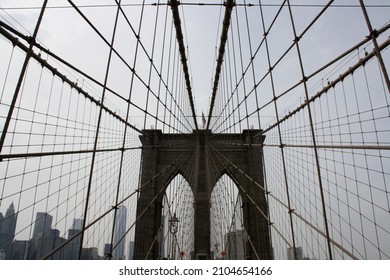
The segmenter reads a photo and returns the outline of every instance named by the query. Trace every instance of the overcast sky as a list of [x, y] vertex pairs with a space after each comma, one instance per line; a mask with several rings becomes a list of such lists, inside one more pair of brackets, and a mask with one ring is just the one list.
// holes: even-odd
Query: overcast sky
[[[222, 6], [188, 6], [184, 5], [179, 8], [185, 38], [195, 100], [197, 112], [208, 112], [212, 81], [214, 77], [216, 52], [219, 45], [219, 37], [224, 10]], [[40, 42], [57, 54], [99, 80], [103, 80], [108, 53], [108, 49], [74, 10], [61, 8], [62, 9], [48, 9], [38, 36]], [[308, 33], [307, 38], [302, 45], [302, 51], [307, 72], [313, 71], [360, 40], [368, 33], [360, 8], [345, 9], [339, 6], [329, 9]], [[275, 24], [274, 31], [269, 38], [272, 50], [271, 59], [275, 62], [291, 43], [293, 36], [286, 8], [285, 13]], [[106, 38], [110, 40], [116, 7], [90, 8], [85, 7], [81, 9]], [[8, 20], [19, 30], [25, 33], [25, 27], [31, 34], [35, 25], [39, 9], [11, 10], [2, 11], [3, 18]], [[157, 7], [146, 5], [141, 33], [141, 40], [151, 55], [152, 38]], [[258, 7], [250, 7], [246, 9], [249, 14], [252, 49], [255, 50], [262, 38], [262, 31]], [[298, 34], [300, 33], [319, 12], [321, 7], [302, 7], [293, 7]], [[132, 61], [131, 52], [133, 36], [121, 21], [119, 25], [119, 34], [116, 45], [120, 54]], [[117, 67], [113, 67], [111, 86], [121, 92], [127, 91], [128, 81], [123, 74], [123, 67], [116, 63]], [[297, 81], [296, 71], [289, 70], [274, 74], [278, 80], [278, 91], [288, 88], [292, 83]], [[388, 8], [370, 8], [369, 12], [374, 26], [381, 27], [388, 21]], [[39, 7], [43, 1], [17, 1], [1, 0], [0, 4], [2, 8], [21, 7]], [[141, 6], [128, 6], [124, 8], [129, 17], [133, 26], [137, 31], [141, 10]], [[157, 38], [162, 38], [163, 28], [166, 6], [160, 6], [159, 13]], [[264, 6], [266, 25], [267, 27], [275, 15], [278, 7]], [[113, 4], [114, 1], [105, 0], [97, 1], [73, 1], [80, 6]], [[244, 7], [236, 7], [239, 16], [241, 27], [245, 26], [244, 17]], [[49, 6], [69, 6], [68, 1], [49, 1]], [[346, 0], [348, 1], [335, 1], [334, 5], [357, 5], [358, 1]], [[137, 68], [147, 74], [147, 64], [139, 63]], [[385, 0], [366, 3], [372, 5], [388, 4]], [[312, 4], [312, 1], [292, 1], [291, 4]], [[143, 1], [121, 1], [123, 5], [140, 3]], [[263, 4], [279, 4], [283, 1], [263, 1]], [[244, 45], [244, 58], [249, 56], [249, 49]], [[156, 65], [162, 55], [156, 53]], [[316, 1], [315, 4], [326, 4], [328, 1]], [[259, 3], [256, 1], [247, 1], [247, 3]], [[146, 1], [146, 3], [154, 3], [158, 1]], [[233, 25], [236, 15], [233, 12]], [[161, 48], [161, 42], [155, 45]], [[218, 0], [209, 3], [218, 3]], [[185, 3], [194, 1], [181, 1]], [[11, 20], [7, 13], [13, 17]], [[284, 79], [278, 77], [283, 75]]]
[[[38, 36], [38, 42], [98, 81], [103, 82], [106, 72], [109, 49], [79, 14], [65, 0], [49, 1]], [[147, 90], [142, 81], [147, 83], [150, 77], [150, 88], [157, 93], [159, 88], [159, 79], [155, 71], [149, 76], [150, 64], [147, 56], [153, 56], [154, 67], [161, 70], [162, 79], [167, 83], [172, 94], [185, 88], [183, 83], [179, 90], [170, 79], [173, 72], [174, 57], [170, 57], [169, 44], [176, 45], [175, 37], [171, 40], [169, 31], [164, 38], [165, 18], [167, 14], [168, 23], [166, 29], [171, 30], [171, 11], [166, 5], [154, 6], [155, 1], [146, 1], [140, 32], [140, 41], [145, 49], [139, 51], [135, 68], [140, 78], [134, 80], [131, 99], [141, 110], [131, 107], [130, 122], [140, 128], [152, 126], [155, 122], [153, 118], [148, 118], [144, 125], [144, 109], [155, 114], [156, 98], [147, 99]], [[224, 9], [221, 5], [210, 6], [182, 5], [179, 9], [190, 71], [192, 87], [199, 125], [201, 112], [208, 113], [215, 68], [216, 52], [219, 46], [221, 25]], [[305, 73], [309, 75], [365, 38], [369, 33], [360, 7], [345, 8], [341, 5], [359, 6], [356, 0], [334, 1], [335, 7], [330, 7], [305, 35], [300, 44]], [[259, 6], [249, 7], [238, 6], [234, 8], [227, 52], [231, 54], [234, 46], [238, 67], [235, 76], [241, 78], [242, 69], [247, 67], [254, 52], [263, 38]], [[124, 10], [132, 26], [126, 23], [124, 17], [120, 17], [114, 48], [132, 68], [134, 66], [136, 40], [132, 30], [138, 31], [141, 20], [142, 1], [123, 0]], [[31, 35], [35, 26], [42, 2], [37, 0], [0, 0], [0, 18], [24, 34]], [[74, 0], [83, 13], [107, 40], [111, 40], [116, 9], [114, 0]], [[292, 43], [294, 38], [288, 11], [285, 7], [268, 37], [271, 64], [275, 63]], [[302, 79], [295, 48], [278, 65], [273, 72], [276, 95], [280, 94]], [[50, 85], [49, 81], [43, 85], [39, 101], [47, 105], [38, 108], [42, 114], [34, 117], [43, 122], [46, 110], [55, 116], [57, 110], [60, 117], [78, 120], [83, 116], [76, 109], [75, 101], [51, 100], [55, 105], [48, 109]], [[114, 55], [108, 78], [108, 86], [126, 100], [129, 96], [132, 71]], [[309, 95], [321, 90], [326, 82], [335, 79], [363, 56], [366, 50], [360, 49], [353, 52], [344, 64], [330, 67], [308, 81]], [[327, 4], [325, 0], [317, 1], [299, 0], [291, 1], [297, 34], [301, 34], [323, 8], [309, 4]], [[12, 82], [16, 81], [24, 53], [16, 50], [12, 60], [12, 65], [1, 101], [0, 114], [2, 124], [6, 114], [12, 95]], [[102, 93], [102, 88], [51, 59], [48, 61], [98, 100]], [[22, 164], [11, 163], [10, 167], [3, 162], [0, 167], [1, 178], [17, 174], [14, 179], [7, 179], [4, 194], [9, 194], [11, 182], [25, 187], [22, 181], [35, 187], [29, 177], [22, 179]], [[249, 73], [245, 77], [247, 91], [266, 74], [269, 68], [265, 49], [263, 46], [254, 59], [255, 79]], [[303, 87], [301, 86], [278, 100], [279, 112], [282, 116], [302, 103], [304, 96]], [[264, 82], [258, 88], [259, 106], [253, 93], [248, 98], [249, 113], [273, 99], [270, 82]], [[369, 7], [368, 12], [374, 28], [378, 29], [389, 23], [390, 7]], [[0, 90], [3, 86], [6, 69], [12, 50], [10, 43], [0, 35]], [[106, 131], [102, 131], [102, 140], [105, 136], [112, 141], [101, 141], [100, 148], [107, 148], [111, 143], [120, 146], [122, 128], [110, 127], [112, 119], [106, 118]], [[260, 124], [256, 118], [251, 118], [248, 123], [256, 128], [263, 128], [275, 121], [275, 111], [272, 104], [262, 109]], [[117, 97], [108, 94], [105, 101], [108, 107], [124, 118], [126, 114], [127, 104]], [[278, 10], [277, 5], [284, 1], [263, 1], [266, 29], [271, 24]], [[21, 145], [5, 151], [21, 152], [33, 151], [34, 147], [26, 137], [21, 136], [13, 142]], [[94, 135], [93, 129], [80, 137], [80, 148], [91, 148]], [[21, 108], [33, 110], [35, 94], [24, 94]], [[32, 63], [29, 78], [39, 77], [39, 65]], [[15, 195], [0, 205], [1, 212], [5, 212], [11, 201], [20, 198]], [[27, 90], [37, 88], [38, 79], [27, 79]], [[390, 5], [388, 0], [366, 1], [367, 5]], [[92, 112], [91, 120], [84, 123], [93, 128], [96, 111], [85, 105]], [[24, 199], [25, 205], [34, 205], [31, 196], [25, 191]], [[114, 157], [108, 160], [113, 171], [119, 159]], [[39, 164], [37, 159], [29, 161], [27, 167], [33, 169]], [[139, 145], [136, 132], [128, 146]], [[379, 81], [373, 85], [373, 92], [382, 91]], [[388, 31], [377, 40], [381, 43], [390, 36]], [[387, 64], [390, 60], [389, 52], [385, 51], [382, 56]], [[242, 82], [238, 88], [241, 101], [244, 94]], [[32, 125], [27, 122], [20, 129], [32, 129]], [[64, 137], [62, 144], [72, 145], [71, 140]], [[367, 53], [371, 51], [373, 47], [371, 43], [365, 45]], [[54, 89], [60, 92], [61, 83], [54, 83]], [[188, 101], [185, 91], [178, 100]], [[25, 224], [33, 221], [34, 213], [29, 213], [29, 219]], [[106, 161], [102, 161], [99, 171], [104, 171]], [[67, 112], [61, 102], [71, 108], [72, 113]], [[44, 198], [48, 191], [44, 187], [40, 194]], [[78, 163], [85, 164], [89, 159], [79, 159]], [[245, 11], [248, 15], [249, 31], [247, 29]], [[68, 225], [61, 225], [62, 234], [68, 227]], [[218, 3], [223, 1], [215, 0], [201, 2]], [[242, 53], [242, 61], [237, 57], [240, 49]], [[50, 81], [46, 72], [42, 80]], [[240, 119], [246, 114], [242, 106]], [[37, 211], [44, 211], [44, 207], [36, 206]], [[127, 166], [129, 172], [137, 163]], [[271, 145], [275, 139], [267, 135]], [[255, 4], [259, 2], [252, 0], [245, 2]], [[137, 170], [128, 181], [137, 176]], [[239, 27], [241, 40], [237, 40]], [[30, 115], [20, 116], [28, 120]], [[180, 2], [187, 3], [195, 1], [186, 0]], [[42, 147], [49, 149], [52, 144]], [[377, 98], [378, 108], [381, 100]], [[234, 131], [240, 131], [236, 125]], [[133, 161], [140, 158], [133, 156]], [[156, 40], [153, 46], [154, 33]], [[245, 1], [235, 1], [240, 4]], [[22, 238], [27, 238], [26, 232]]]

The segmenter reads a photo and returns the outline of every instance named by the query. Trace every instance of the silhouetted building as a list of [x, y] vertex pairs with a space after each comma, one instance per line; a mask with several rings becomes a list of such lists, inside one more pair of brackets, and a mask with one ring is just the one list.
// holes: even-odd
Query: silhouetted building
[[41, 238], [50, 233], [50, 231], [52, 224], [52, 216], [47, 213], [42, 212], [38, 212], [36, 216], [36, 219], [34, 227], [33, 235], [32, 239], [35, 240]]
[[60, 232], [56, 229], [52, 229], [52, 222], [53, 218], [50, 214], [43, 212], [37, 212], [34, 227], [32, 239], [30, 241], [30, 247], [27, 254], [27, 258], [35, 260], [44, 258], [50, 253], [52, 253], [48, 259], [56, 259], [56, 260], [64, 258], [64, 249], [54, 252], [54, 250], [67, 240], [63, 239], [65, 238], [60, 237]]
[[127, 208], [124, 206], [119, 206], [117, 212], [115, 221], [114, 240], [114, 244], [115, 248], [112, 253], [113, 255], [113, 259], [116, 260], [123, 260], [125, 259], [126, 229]]
[[2, 213], [0, 211], [0, 231], [1, 233], [2, 224], [3, 219], [4, 221], [4, 217]]
[[130, 241], [129, 243], [128, 256], [128, 260], [133, 260], [134, 252], [134, 243], [135, 243], [134, 241]]
[[111, 243], [107, 243], [104, 245], [103, 258], [106, 259], [111, 259], [112, 256], [110, 256], [111, 252], [110, 254], [112, 245]]
[[11, 259], [12, 245], [14, 239], [17, 219], [17, 213], [15, 213], [14, 205], [12, 202], [11, 204], [7, 210], [5, 215], [4, 217], [1, 213], [0, 218], [0, 249], [2, 249], [4, 254], [6, 255], [6, 259]]
[[81, 232], [80, 231], [79, 229], [70, 229], [68, 232], [68, 239], [75, 238], [68, 244], [78, 245], [79, 247], [81, 240], [81, 235], [77, 235]]
[[303, 251], [301, 247], [296, 247], [296, 256], [297, 254], [296, 259], [294, 253], [294, 248], [292, 247], [289, 248], [287, 248], [287, 259], [290, 260], [302, 260], [304, 259], [303, 255]]
[[84, 260], [97, 260], [99, 259], [98, 250], [97, 248], [83, 248], [82, 250], [81, 259]]
[[74, 260], [78, 259], [79, 255], [80, 245], [81, 239], [81, 235], [78, 235], [82, 229], [83, 221], [82, 219], [74, 219], [73, 222], [72, 227], [68, 232], [68, 240], [74, 238], [73, 240], [68, 243], [65, 247], [64, 252], [64, 259], [69, 260]]
[[74, 219], [73, 222], [72, 229], [79, 230], [81, 230], [83, 226], [83, 221], [85, 220], [81, 219]]
[[243, 230], [238, 230], [236, 231], [227, 233], [224, 238], [224, 242], [226, 245], [226, 250], [225, 248], [226, 254], [225, 259], [232, 260], [244, 260], [246, 256], [245, 255], [245, 248], [248, 238], [247, 233]]
[[23, 240], [15, 240], [13, 243], [12, 248], [11, 259], [14, 260], [24, 260], [28, 259], [28, 255], [30, 250], [31, 245], [31, 241]]
[[[31, 240], [31, 249], [28, 255], [28, 259], [33, 259], [38, 260], [43, 258], [67, 240], [59, 236], [59, 230], [54, 229], [50, 229], [48, 233], [39, 238]], [[49, 259], [57, 260], [64, 259], [64, 249], [62, 249], [50, 255]]]
[[3, 249], [0, 249], [0, 260], [6, 260], [6, 255]]

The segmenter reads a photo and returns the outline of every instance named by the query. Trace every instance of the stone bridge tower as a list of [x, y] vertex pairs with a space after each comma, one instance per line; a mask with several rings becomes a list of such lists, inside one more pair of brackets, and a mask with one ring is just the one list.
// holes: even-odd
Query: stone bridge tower
[[[195, 220], [194, 229], [194, 259], [210, 259], [210, 199], [212, 190], [222, 175], [226, 174], [237, 184], [242, 200], [244, 226], [250, 238], [246, 246], [247, 252], [253, 259], [257, 258], [254, 247], [260, 259], [271, 259], [272, 257], [268, 223], [266, 218], [268, 209], [264, 190], [258, 186], [263, 184], [261, 145], [264, 139], [260, 134], [260, 130], [244, 130], [242, 134], [212, 134], [210, 130], [200, 130], [191, 134], [164, 134], [159, 130], [144, 130], [144, 134], [140, 136], [143, 148], [142, 152], [141, 179], [137, 209], [138, 220], [136, 224], [135, 235], [134, 259], [158, 259], [158, 243], [155, 239], [162, 222], [162, 203], [165, 190], [176, 175], [181, 174], [189, 183], [194, 195]], [[210, 176], [210, 168], [218, 177]]]

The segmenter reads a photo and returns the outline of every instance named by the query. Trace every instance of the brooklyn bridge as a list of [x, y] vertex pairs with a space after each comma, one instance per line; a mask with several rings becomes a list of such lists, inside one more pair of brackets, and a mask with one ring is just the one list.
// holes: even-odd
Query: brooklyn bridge
[[299, 0], [217, 0], [200, 2], [187, 0], [148, 1], [112, 0], [11, 1], [5, 0], [0, 3], [0, 260], [41, 259], [138, 259], [215, 260], [264, 259], [390, 259], [390, 82], [389, 78], [390, 4], [384, 0], [313, 1]]

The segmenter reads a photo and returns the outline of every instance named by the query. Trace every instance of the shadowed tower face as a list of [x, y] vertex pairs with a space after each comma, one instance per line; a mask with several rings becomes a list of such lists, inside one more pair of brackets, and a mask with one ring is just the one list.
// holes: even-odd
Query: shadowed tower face
[[145, 130], [140, 139], [143, 144], [141, 174], [141, 181], [137, 206], [137, 215], [139, 219], [136, 225], [134, 259], [159, 259], [159, 245], [156, 239], [162, 222], [162, 203], [165, 190], [176, 175], [181, 174], [188, 182], [194, 195], [194, 251], [192, 255], [192, 259], [211, 259], [210, 228], [210, 201], [212, 190], [220, 178], [226, 174], [233, 180], [238, 187], [242, 200], [243, 225], [248, 235], [248, 239], [245, 245], [247, 256], [253, 259], [271, 259], [272, 255], [269, 234], [268, 217], [268, 210], [263, 182], [262, 153], [261, 145], [264, 139], [260, 134], [260, 130], [244, 130], [242, 134], [234, 134], [214, 135], [208, 130], [202, 130], [189, 134], [164, 134], [159, 130]]

